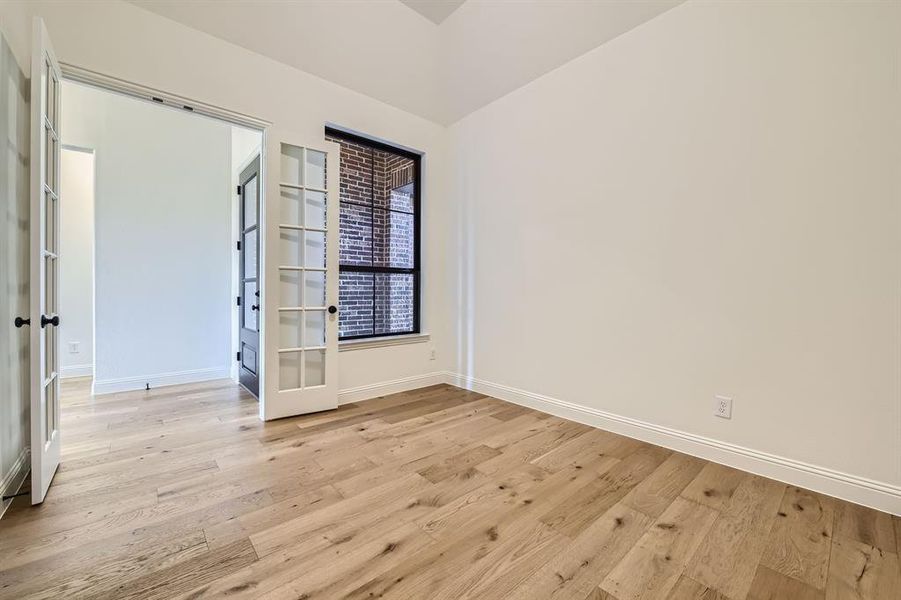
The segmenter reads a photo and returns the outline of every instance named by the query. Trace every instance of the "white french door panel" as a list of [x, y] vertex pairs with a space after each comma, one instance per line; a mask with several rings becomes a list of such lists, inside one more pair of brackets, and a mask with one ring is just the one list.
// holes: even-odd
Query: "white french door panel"
[[58, 312], [60, 204], [60, 69], [45, 26], [41, 18], [34, 18], [31, 81], [31, 211], [30, 215], [31, 257], [30, 305], [31, 437], [31, 504], [39, 504], [43, 501], [60, 461], [60, 384], [58, 350]]
[[264, 154], [265, 200], [261, 217], [265, 229], [262, 269], [264, 275], [261, 304], [263, 308], [261, 345], [263, 350], [261, 417], [267, 420], [337, 408], [338, 394], [338, 313], [339, 144], [322, 141], [312, 143], [277, 128], [269, 128], [266, 133], [266, 145]]

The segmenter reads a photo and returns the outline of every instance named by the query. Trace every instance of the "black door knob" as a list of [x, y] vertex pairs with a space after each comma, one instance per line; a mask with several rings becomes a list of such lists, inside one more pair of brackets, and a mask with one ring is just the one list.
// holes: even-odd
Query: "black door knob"
[[16, 317], [14, 321], [14, 324], [16, 328], [20, 328], [26, 325], [30, 325], [30, 319], [24, 319], [20, 317]]
[[45, 327], [49, 324], [55, 327], [59, 325], [60, 321], [58, 316], [56, 316], [49, 318], [45, 315], [41, 315], [41, 328]]
[[251, 308], [252, 311], [258, 311], [259, 309], [259, 305], [252, 305]]
[[333, 314], [337, 313], [338, 309], [333, 305], [332, 305], [327, 308], [329, 314]]

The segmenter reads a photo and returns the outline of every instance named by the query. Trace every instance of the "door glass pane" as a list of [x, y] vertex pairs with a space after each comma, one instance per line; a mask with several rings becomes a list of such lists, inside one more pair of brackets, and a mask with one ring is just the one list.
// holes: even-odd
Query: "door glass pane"
[[297, 351], [295, 352], [285, 352], [279, 353], [279, 390], [285, 390], [296, 389], [301, 387], [301, 368], [302, 352]]
[[305, 237], [305, 266], [309, 268], [324, 268], [326, 260], [325, 253], [325, 232], [307, 231]]
[[302, 305], [301, 292], [301, 280], [302, 272], [298, 270], [280, 270], [280, 307], [299, 307]]
[[325, 306], [325, 289], [326, 273], [321, 271], [309, 271], [304, 273], [304, 305], [308, 307], [320, 307]]
[[293, 185], [303, 185], [302, 172], [302, 148], [286, 144], [281, 144], [281, 163], [280, 168], [281, 182]]
[[49, 62], [45, 59], [42, 72], [42, 92], [44, 96], [45, 105], [44, 109], [44, 113], [49, 115], [49, 109], [51, 98], [50, 76], [51, 66]]
[[44, 428], [45, 442], [50, 439], [55, 429], [55, 415], [56, 395], [57, 387], [54, 381], [45, 386], [44, 393], [44, 407], [45, 411]]
[[280, 343], [279, 347], [283, 349], [298, 348], [302, 346], [301, 337], [301, 325], [302, 311], [279, 311], [280, 333]]
[[50, 325], [48, 325], [42, 329], [42, 334], [44, 338], [44, 369], [43, 378], [46, 379], [52, 375], [53, 371], [52, 357], [53, 353], [51, 351], [53, 340], [53, 334], [54, 328]]
[[312, 350], [304, 352], [305, 358], [305, 387], [324, 385], [325, 381], [325, 350]]
[[57, 191], [56, 180], [56, 160], [55, 143], [53, 139], [51, 131], [45, 127], [45, 181], [48, 187], [53, 191]]
[[280, 228], [280, 248], [281, 264], [287, 266], [302, 266], [302, 242], [303, 232], [299, 230]]
[[247, 345], [242, 345], [241, 356], [241, 362], [242, 366], [253, 374], [257, 374], [257, 355], [255, 350], [251, 347]]
[[297, 189], [282, 186], [280, 189], [280, 199], [281, 197], [279, 222], [283, 224], [292, 225], [302, 225], [302, 191]]
[[257, 275], [257, 236], [258, 230], [256, 229], [244, 234], [244, 240], [243, 250], [244, 262], [244, 276], [247, 278], [255, 278]]
[[51, 317], [55, 311], [56, 307], [55, 284], [54, 272], [55, 266], [55, 259], [49, 256], [44, 256], [44, 303], [43, 312]]
[[58, 82], [52, 73], [48, 79], [47, 110], [48, 120], [56, 130], [57, 122], [56, 100], [58, 87]]
[[55, 202], [50, 194], [45, 192], [44, 195], [44, 207], [45, 213], [44, 224], [44, 249], [51, 252], [55, 252], [56, 243], [55, 240]]
[[255, 174], [251, 179], [246, 182], [244, 188], [244, 227], [245, 229], [256, 225], [257, 221], [258, 185], [258, 180]]
[[242, 300], [242, 304], [244, 319], [244, 328], [254, 331], [258, 331], [258, 324], [257, 319], [258, 311], [253, 310], [253, 306], [259, 304], [256, 296], [257, 286], [257, 282], [244, 282], [244, 297]]
[[305, 329], [304, 348], [325, 346], [325, 340], [326, 314], [324, 310], [317, 310], [313, 311], [306, 311], [305, 324]]
[[326, 154], [322, 152], [308, 149], [307, 151], [306, 180], [305, 186], [322, 189], [326, 188]]
[[326, 225], [326, 193], [307, 190], [305, 193], [305, 227], [325, 229]]

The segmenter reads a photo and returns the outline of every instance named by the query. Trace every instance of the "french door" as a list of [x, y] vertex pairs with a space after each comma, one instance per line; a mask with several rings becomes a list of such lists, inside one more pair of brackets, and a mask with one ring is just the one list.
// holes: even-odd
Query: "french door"
[[239, 247], [240, 251], [239, 264], [239, 337], [240, 347], [238, 358], [240, 383], [258, 398], [259, 394], [259, 346], [260, 272], [259, 268], [260, 216], [260, 159], [258, 156], [240, 175], [238, 188], [239, 194], [240, 234]]
[[261, 405], [262, 416], [266, 420], [336, 408], [338, 392], [337, 372], [338, 326], [338, 217], [339, 145], [329, 142], [307, 143], [292, 135], [271, 128], [266, 135], [266, 202], [263, 213], [266, 229], [264, 264], [267, 286], [262, 298], [265, 348], [264, 393]]
[[30, 224], [31, 248], [30, 312], [31, 390], [31, 504], [39, 504], [43, 501], [60, 461], [60, 387], [58, 349], [58, 328], [60, 320], [58, 313], [60, 202], [60, 68], [42, 19], [34, 18], [31, 82], [31, 201]]

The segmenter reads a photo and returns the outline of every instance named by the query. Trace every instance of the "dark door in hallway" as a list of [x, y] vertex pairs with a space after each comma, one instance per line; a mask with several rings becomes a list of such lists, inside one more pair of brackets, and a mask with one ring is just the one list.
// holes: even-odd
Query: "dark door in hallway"
[[238, 185], [240, 222], [239, 259], [239, 332], [239, 382], [257, 397], [259, 393], [259, 334], [260, 312], [259, 269], [259, 249], [260, 231], [259, 227], [260, 201], [260, 158], [258, 157], [241, 172]]

